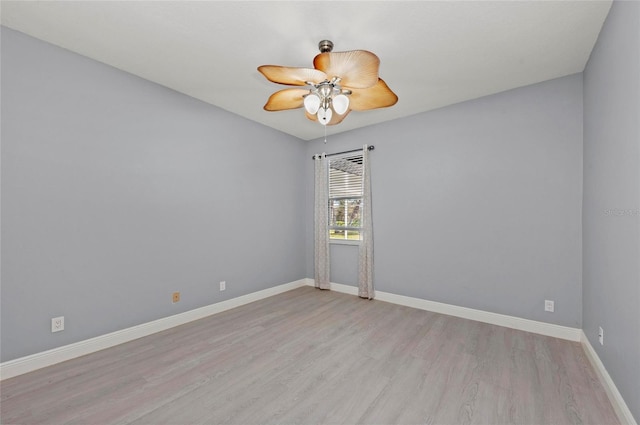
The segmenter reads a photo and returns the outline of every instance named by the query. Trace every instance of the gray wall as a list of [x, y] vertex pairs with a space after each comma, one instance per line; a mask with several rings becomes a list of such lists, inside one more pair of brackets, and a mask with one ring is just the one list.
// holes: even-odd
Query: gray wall
[[[584, 73], [584, 186], [583, 221], [583, 329], [635, 417], [640, 422], [640, 2], [616, 2], [613, 5]], [[604, 328], [604, 347], [598, 343], [598, 326]]]
[[[123, 72], [2, 27], [2, 220], [1, 357], [4, 361], [96, 336], [305, 277], [303, 242], [305, 216], [299, 212], [299, 201], [304, 198], [303, 166], [304, 144], [299, 140]], [[66, 317], [66, 331], [51, 334], [50, 318], [61, 315]], [[174, 305], [170, 302], [173, 290], [182, 292], [182, 301]], [[227, 280], [227, 292], [218, 292], [219, 280]]]
[[[326, 147], [320, 139], [308, 144], [307, 159], [314, 152], [333, 152], [360, 147], [365, 143], [376, 145], [371, 155], [375, 252], [375, 285], [378, 290], [573, 327], [581, 327], [581, 243], [582, 139], [582, 75], [577, 74], [402, 119], [329, 137]], [[357, 285], [357, 246], [332, 245], [332, 282]], [[307, 277], [313, 277], [312, 219], [308, 219], [307, 232]], [[307, 216], [312, 217], [312, 160], [307, 160]], [[555, 300], [556, 313], [544, 312], [544, 299]]]

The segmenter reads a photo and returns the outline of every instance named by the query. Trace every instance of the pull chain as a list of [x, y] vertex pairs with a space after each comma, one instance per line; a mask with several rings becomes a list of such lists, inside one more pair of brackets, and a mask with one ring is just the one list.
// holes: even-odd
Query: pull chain
[[324, 129], [324, 144], [328, 143], [327, 142], [327, 128], [325, 124]]

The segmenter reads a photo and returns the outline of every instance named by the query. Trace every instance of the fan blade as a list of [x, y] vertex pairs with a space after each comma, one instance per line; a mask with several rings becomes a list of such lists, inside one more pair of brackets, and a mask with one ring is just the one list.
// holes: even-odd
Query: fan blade
[[309, 90], [305, 89], [291, 88], [278, 91], [272, 94], [263, 108], [268, 111], [277, 111], [293, 109], [302, 107], [304, 101], [303, 96], [309, 93]]
[[[343, 115], [340, 115], [336, 113], [333, 114], [331, 119], [329, 123], [327, 125], [331, 126], [332, 125], [336, 125], [342, 122], [350, 112], [351, 110], [352, 109], [348, 109]], [[312, 121], [318, 122], [317, 116], [314, 114], [309, 114], [305, 109], [305, 114], [308, 119]]]
[[321, 53], [314, 58], [314, 67], [319, 70], [324, 72], [329, 78], [337, 77], [341, 78], [340, 84], [344, 87], [363, 89], [374, 86], [377, 82], [379, 77], [378, 73], [380, 61], [376, 55], [368, 51], [359, 50], [354, 51], [327, 53]]
[[312, 121], [318, 122], [317, 118], [316, 114], [311, 114], [305, 110], [305, 114], [306, 118]]
[[372, 87], [365, 89], [348, 88], [353, 92], [349, 97], [350, 101], [350, 109], [357, 111], [361, 111], [392, 106], [398, 101], [398, 97], [386, 84], [382, 79], [379, 79], [377, 83]]
[[320, 83], [328, 78], [325, 73], [317, 69], [305, 68], [287, 67], [272, 65], [264, 65], [257, 68], [269, 81], [280, 84], [302, 86], [307, 85], [306, 82]]

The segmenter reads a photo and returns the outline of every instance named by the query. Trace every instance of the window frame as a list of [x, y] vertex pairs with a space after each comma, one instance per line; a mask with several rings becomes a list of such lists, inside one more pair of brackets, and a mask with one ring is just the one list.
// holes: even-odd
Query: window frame
[[[332, 203], [336, 201], [359, 200], [361, 205], [363, 198], [363, 188], [361, 182], [359, 196], [337, 196], [331, 197], [331, 166], [332, 161], [348, 158], [360, 159], [360, 164], [362, 164], [363, 157], [362, 153], [354, 155], [353, 153], [347, 153], [340, 155], [336, 155], [335, 158], [326, 158], [330, 161], [328, 165], [329, 171], [329, 179], [327, 183], [328, 187], [327, 187], [329, 195], [327, 209], [327, 216], [329, 236], [329, 244], [356, 245], [360, 245], [362, 238], [362, 226], [332, 226], [331, 221]], [[336, 230], [340, 230], [345, 232], [354, 231], [358, 231], [358, 239], [336, 238], [331, 236], [331, 232]], [[345, 202], [345, 216], [347, 213], [348, 208]], [[341, 170], [346, 173], [348, 171]], [[334, 168], [336, 170], [340, 169]]]

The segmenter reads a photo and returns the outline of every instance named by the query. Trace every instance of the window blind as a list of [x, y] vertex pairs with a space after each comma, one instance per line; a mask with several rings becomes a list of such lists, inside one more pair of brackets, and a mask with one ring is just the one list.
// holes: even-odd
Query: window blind
[[350, 198], [358, 198], [362, 197], [362, 154], [358, 154], [329, 160], [329, 199]]

